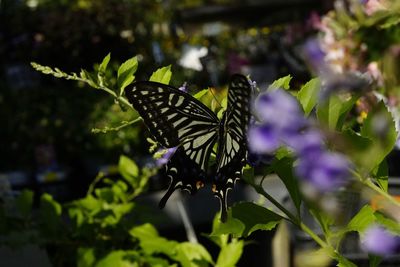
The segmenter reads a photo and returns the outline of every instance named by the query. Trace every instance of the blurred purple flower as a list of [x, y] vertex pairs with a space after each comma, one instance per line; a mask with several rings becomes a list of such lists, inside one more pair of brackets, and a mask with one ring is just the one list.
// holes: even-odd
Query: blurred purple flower
[[280, 145], [278, 133], [274, 129], [274, 128], [269, 125], [256, 125], [249, 128], [248, 134], [248, 139], [249, 151], [260, 154], [261, 153], [270, 153], [276, 150]]
[[305, 120], [302, 113], [297, 100], [293, 96], [281, 89], [274, 89], [276, 90], [271, 90], [265, 93], [260, 94], [255, 103], [255, 108], [258, 115], [262, 122], [268, 123], [278, 131], [294, 131], [298, 130], [305, 125]]
[[322, 49], [320, 43], [317, 39], [310, 39], [305, 42], [305, 43], [303, 47], [303, 52], [305, 56], [307, 61], [310, 65], [311, 67], [314, 71], [319, 73], [328, 71], [329, 67], [326, 62], [325, 60], [326, 54]]
[[323, 137], [319, 131], [313, 130], [309, 130], [302, 133], [298, 133], [290, 134], [284, 137], [284, 141], [287, 145], [293, 149], [295, 153], [301, 157], [311, 157], [314, 155], [318, 155], [322, 153], [325, 148], [324, 147]]
[[364, 250], [370, 253], [383, 256], [393, 254], [400, 251], [400, 237], [392, 234], [386, 230], [382, 226], [374, 225], [367, 229], [365, 233], [361, 240], [361, 245]]
[[[156, 160], [156, 164], [159, 168], [160, 167], [168, 163], [169, 159], [172, 157], [175, 152], [177, 148], [178, 147], [172, 147], [174, 148], [170, 148], [166, 149], [166, 151], [161, 157]], [[161, 150], [157, 152], [161, 152], [163, 150]]]
[[350, 175], [349, 170], [351, 166], [350, 162], [341, 154], [330, 152], [323, 152], [321, 153], [308, 155], [303, 157], [300, 157], [298, 163], [295, 167], [295, 172], [297, 176], [307, 182], [318, 190], [323, 192], [334, 191], [348, 182]]

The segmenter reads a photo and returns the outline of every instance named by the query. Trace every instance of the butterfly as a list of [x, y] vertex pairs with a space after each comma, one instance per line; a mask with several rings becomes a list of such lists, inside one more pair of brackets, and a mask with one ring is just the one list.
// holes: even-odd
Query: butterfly
[[128, 100], [137, 111], [141, 117], [156, 141], [165, 148], [178, 147], [166, 166], [166, 174], [171, 180], [170, 186], [159, 204], [160, 208], [164, 207], [168, 199], [176, 189], [186, 190], [193, 194], [203, 187], [208, 177], [207, 174], [209, 159], [215, 145], [217, 142], [216, 159], [216, 166], [212, 172], [213, 192], [215, 196], [219, 198], [221, 209], [221, 221], [227, 221], [227, 194], [229, 190], [233, 189], [235, 181], [241, 178], [242, 170], [246, 163], [247, 153], [247, 141], [246, 134], [250, 118], [250, 108], [251, 86], [248, 79], [244, 76], [239, 74], [235, 74], [230, 78], [228, 94], [227, 108], [224, 112], [221, 120], [205, 105], [191, 95], [169, 85], [148, 81], [138, 81], [125, 89], [125, 94]]

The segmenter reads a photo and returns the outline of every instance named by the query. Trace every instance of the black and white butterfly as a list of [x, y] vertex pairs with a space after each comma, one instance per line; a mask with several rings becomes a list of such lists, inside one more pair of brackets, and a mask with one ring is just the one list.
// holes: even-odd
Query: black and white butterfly
[[251, 87], [247, 77], [235, 73], [230, 79], [228, 95], [227, 108], [221, 120], [205, 105], [191, 95], [165, 84], [147, 81], [137, 82], [125, 90], [125, 94], [131, 104], [138, 112], [157, 142], [165, 148], [178, 147], [166, 166], [166, 175], [171, 178], [171, 183], [166, 193], [159, 203], [160, 207], [164, 207], [168, 199], [176, 189], [188, 190], [193, 195], [207, 181], [207, 171], [209, 159], [216, 142], [218, 144], [216, 156], [216, 167], [212, 173], [213, 192], [221, 201], [221, 220], [225, 222], [227, 215], [227, 193], [233, 187], [236, 180], [241, 178], [247, 155], [247, 143], [246, 134], [250, 117], [250, 106]]

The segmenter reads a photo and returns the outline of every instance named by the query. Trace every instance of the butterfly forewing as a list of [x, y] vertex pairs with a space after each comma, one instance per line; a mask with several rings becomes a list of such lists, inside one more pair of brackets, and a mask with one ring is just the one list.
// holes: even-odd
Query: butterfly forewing
[[143, 119], [150, 132], [159, 143], [166, 148], [175, 147], [181, 145], [185, 139], [189, 139], [200, 134], [201, 131], [215, 131], [219, 124], [219, 121], [215, 114], [199, 101], [190, 95], [183, 92], [173, 87], [164, 84], [153, 82], [146, 81], [134, 83], [132, 87], [128, 88], [125, 93], [129, 101], [138, 112]]
[[160, 206], [163, 207], [173, 191], [179, 188], [187, 190], [192, 194], [196, 192], [198, 187], [204, 184], [209, 157], [213, 147], [217, 139], [220, 122], [214, 113], [199, 101], [190, 95], [168, 85], [152, 82], [138, 82], [125, 91], [127, 98], [132, 105], [138, 112], [154, 137], [158, 143], [167, 148], [178, 147], [175, 153], [166, 166], [166, 174], [171, 180], [171, 184], [167, 192], [160, 202]]
[[220, 136], [217, 158], [217, 167], [214, 185], [214, 194], [221, 200], [221, 217], [223, 221], [227, 218], [227, 192], [232, 189], [236, 180], [241, 178], [242, 174], [242, 170], [246, 162], [247, 150], [247, 141], [246, 134], [250, 118], [250, 105], [251, 87], [246, 77], [237, 74], [232, 76], [229, 86], [228, 97], [228, 103], [226, 112], [223, 119], [223, 131]]

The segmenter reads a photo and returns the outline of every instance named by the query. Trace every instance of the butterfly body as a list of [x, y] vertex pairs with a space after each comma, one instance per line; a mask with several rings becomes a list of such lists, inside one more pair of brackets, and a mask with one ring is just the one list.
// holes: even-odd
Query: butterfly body
[[194, 194], [207, 180], [207, 173], [209, 158], [215, 144], [218, 144], [216, 156], [216, 168], [212, 175], [214, 194], [221, 200], [221, 219], [225, 221], [227, 214], [227, 192], [232, 189], [236, 180], [242, 177], [242, 169], [246, 162], [247, 152], [246, 132], [250, 117], [249, 106], [251, 87], [246, 77], [238, 74], [232, 76], [229, 86], [228, 97], [228, 105], [221, 120], [206, 106], [198, 100], [188, 94], [168, 85], [152, 82], [137, 82], [124, 91], [129, 101], [138, 112], [157, 142], [167, 148], [178, 147], [166, 167], [166, 175], [171, 179], [171, 183], [166, 193], [160, 202], [160, 207], [164, 206], [171, 195], [178, 188]]

